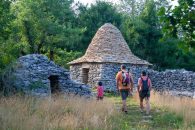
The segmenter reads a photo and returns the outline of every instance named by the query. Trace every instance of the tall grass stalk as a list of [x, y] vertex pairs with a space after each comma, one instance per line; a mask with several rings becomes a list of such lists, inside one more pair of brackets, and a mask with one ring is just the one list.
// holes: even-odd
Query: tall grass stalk
[[167, 93], [160, 94], [156, 92], [157, 93], [153, 92], [151, 94], [151, 103], [157, 106], [161, 107], [166, 108], [170, 111], [177, 114], [178, 115], [183, 117], [184, 119], [185, 124], [188, 125], [193, 122], [195, 121], [195, 100], [192, 99], [187, 97], [179, 97], [173, 96]]
[[75, 97], [71, 96], [72, 97], [65, 98], [61, 96], [56, 96], [58, 97], [47, 99], [40, 99], [29, 97], [18, 97], [0, 98], [0, 129], [3, 130], [8, 130], [6, 129], [13, 130], [46, 130], [76, 129], [74, 130], [83, 129], [113, 129], [114, 125], [111, 120], [112, 116], [116, 116], [118, 114], [114, 108], [114, 104], [107, 99], [101, 101], [91, 100], [79, 97]]

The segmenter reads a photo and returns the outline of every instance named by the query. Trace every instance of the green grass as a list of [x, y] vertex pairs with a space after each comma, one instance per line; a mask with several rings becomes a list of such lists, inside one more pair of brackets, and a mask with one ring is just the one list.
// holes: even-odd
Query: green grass
[[[122, 113], [117, 117], [113, 117], [112, 120], [112, 121], [116, 122], [118, 126], [117, 128], [121, 128], [121, 130], [171, 130], [184, 129], [184, 122], [182, 117], [168, 111], [168, 109], [155, 107], [156, 106], [152, 104], [151, 107], [151, 112], [149, 116], [146, 115], [145, 112], [143, 113], [140, 112], [139, 107], [139, 102], [138, 102], [133, 98], [128, 98], [127, 100], [128, 114]], [[121, 98], [118, 96], [113, 96], [110, 94], [106, 94], [106, 97], [112, 99], [115, 103], [115, 105], [119, 112], [120, 110], [121, 112], [121, 106], [122, 106], [121, 102]]]

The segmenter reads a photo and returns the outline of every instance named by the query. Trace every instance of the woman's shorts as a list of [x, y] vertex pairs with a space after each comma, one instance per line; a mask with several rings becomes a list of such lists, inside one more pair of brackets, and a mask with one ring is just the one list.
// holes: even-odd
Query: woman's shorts
[[139, 95], [140, 99], [144, 100], [142, 99], [146, 98], [149, 98], [150, 96], [150, 91], [143, 91], [139, 92]]
[[126, 98], [127, 98], [129, 94], [129, 90], [120, 90], [121, 95], [122, 99], [122, 100], [126, 100]]

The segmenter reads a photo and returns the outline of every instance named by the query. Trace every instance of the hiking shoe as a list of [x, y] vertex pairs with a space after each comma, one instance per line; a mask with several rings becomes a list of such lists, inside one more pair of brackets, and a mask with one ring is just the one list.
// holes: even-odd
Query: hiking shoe
[[124, 111], [126, 115], [127, 113], [128, 115], [128, 111]]
[[124, 112], [124, 108], [122, 108], [122, 112]]

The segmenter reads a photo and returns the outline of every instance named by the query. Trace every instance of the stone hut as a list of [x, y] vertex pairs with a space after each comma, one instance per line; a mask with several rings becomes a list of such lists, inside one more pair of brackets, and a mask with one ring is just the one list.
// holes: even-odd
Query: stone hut
[[85, 85], [81, 83], [76, 82], [70, 79], [70, 75], [69, 71], [64, 69], [65, 68], [60, 67], [53, 62], [49, 60], [46, 56], [37, 54], [31, 54], [29, 55], [23, 56], [18, 59], [13, 69], [12, 76], [14, 80], [13, 81], [13, 86], [15, 90], [25, 92], [23, 93], [38, 96], [48, 96], [53, 93], [68, 93], [81, 95], [90, 96], [91, 92], [88, 86]]
[[102, 81], [106, 91], [115, 91], [116, 89], [116, 84], [115, 77], [117, 73], [120, 69], [121, 64], [126, 64], [127, 67], [133, 75], [134, 77], [134, 81], [136, 84], [138, 76], [140, 76], [141, 71], [147, 69], [151, 64], [148, 62], [139, 58], [132, 53], [129, 47], [123, 37], [121, 33], [116, 27], [109, 23], [107, 23], [100, 27], [99, 29], [96, 33], [89, 46], [84, 56], [73, 61], [69, 63], [70, 65], [71, 78], [78, 81], [89, 85], [93, 87], [96, 86], [98, 81]]

